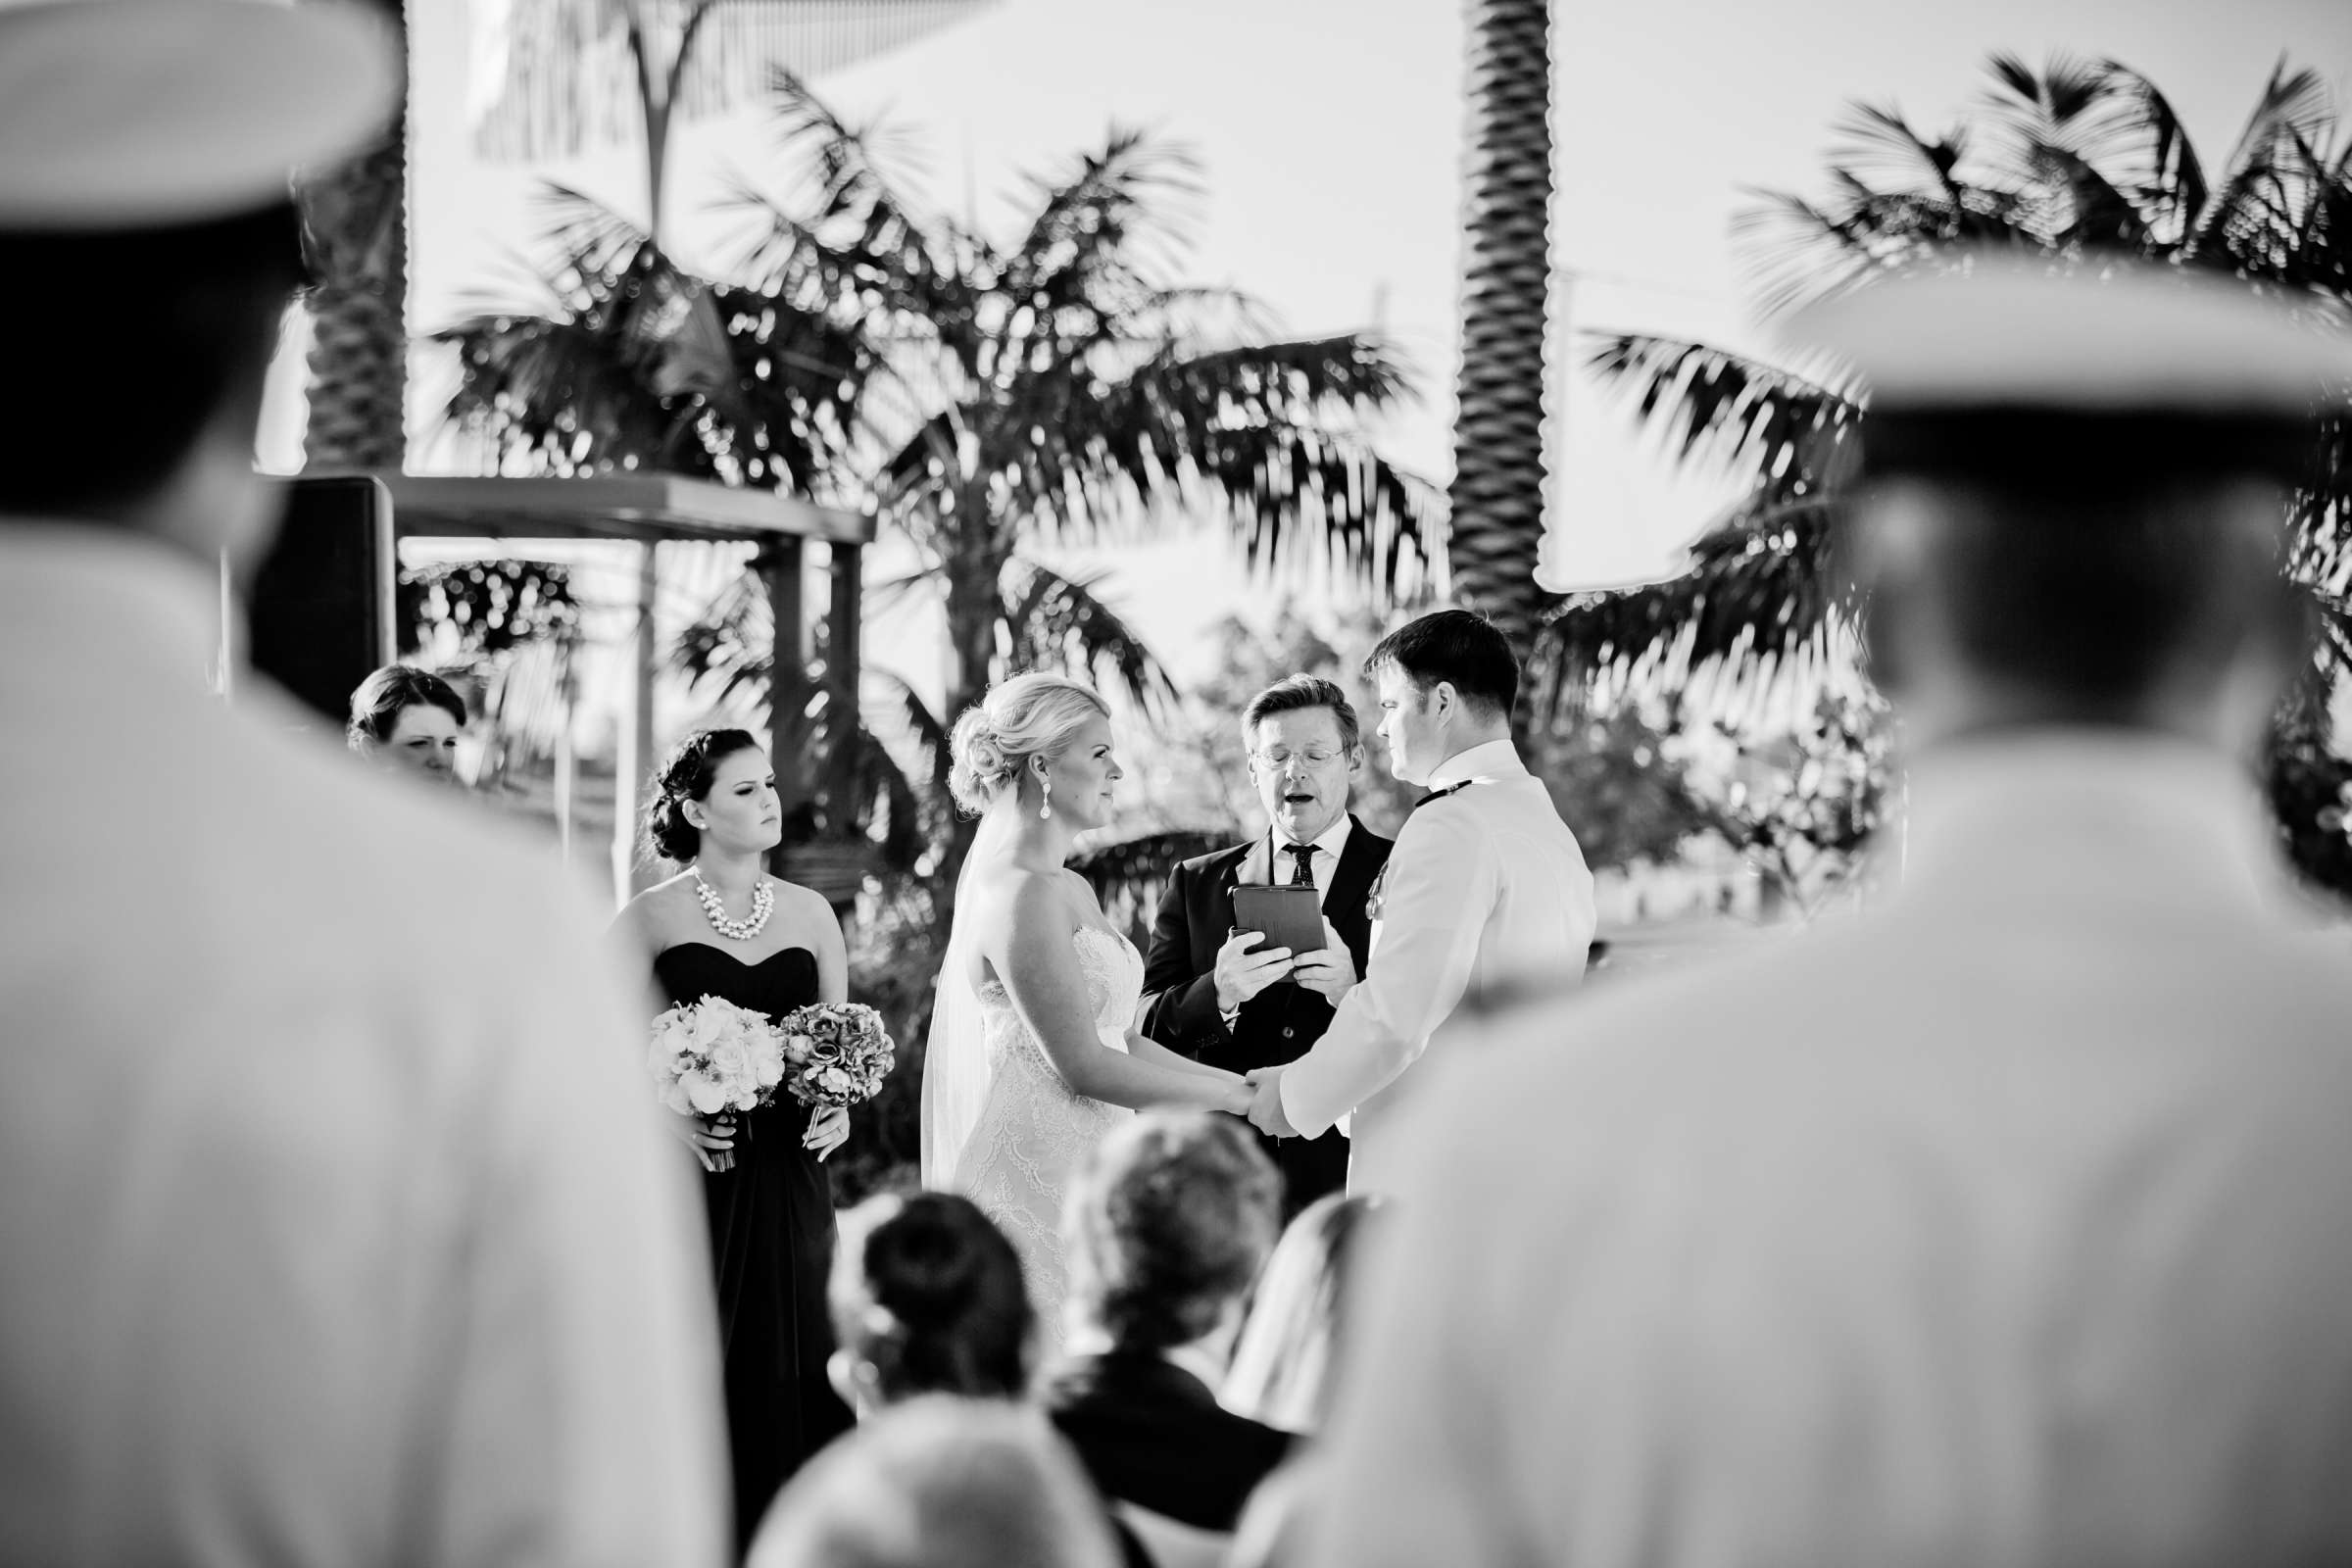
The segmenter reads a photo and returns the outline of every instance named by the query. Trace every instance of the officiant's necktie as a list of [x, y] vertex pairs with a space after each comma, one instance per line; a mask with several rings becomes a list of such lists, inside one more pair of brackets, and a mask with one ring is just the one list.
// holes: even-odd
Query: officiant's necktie
[[1310, 888], [1314, 886], [1311, 868], [1312, 845], [1293, 843], [1284, 846], [1284, 853], [1294, 858], [1295, 865], [1288, 885], [1295, 888], [1299, 887]]

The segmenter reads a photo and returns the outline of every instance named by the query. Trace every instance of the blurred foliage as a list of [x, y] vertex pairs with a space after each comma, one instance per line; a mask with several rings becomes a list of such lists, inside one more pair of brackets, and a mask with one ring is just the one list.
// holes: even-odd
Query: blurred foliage
[[1764, 877], [1772, 898], [1804, 920], [1814, 917], [1839, 897], [1865, 891], [1871, 838], [1886, 816], [1892, 780], [1889, 751], [1894, 716], [1885, 700], [1875, 693], [1822, 696], [1811, 714], [1785, 733], [1760, 742], [1724, 732], [1737, 760], [1714, 807], [1715, 830], [1743, 854]]
[[2314, 665], [2280, 706], [2266, 761], [2266, 791], [2275, 812], [2281, 846], [2288, 859], [2307, 885], [2342, 904], [2352, 905], [2352, 764], [2332, 743], [2328, 702], [2335, 689], [2329, 670]]
[[[2095, 270], [2117, 257], [2242, 282], [2249, 290], [2294, 304], [2317, 322], [2341, 321], [2352, 309], [2352, 139], [2322, 73], [2278, 62], [2222, 159], [2194, 144], [2174, 105], [2153, 80], [2123, 63], [2055, 54], [2037, 68], [2011, 54], [1988, 57], [1983, 93], [1946, 131], [1929, 134], [1883, 104], [1854, 103], [1842, 121], [1823, 198], [1766, 192], [1740, 221], [1773, 309], [1830, 297], [1889, 270], [1938, 269], [1965, 247], [1991, 245], [2045, 259], [2054, 270]], [[1619, 332], [1593, 338], [1584, 367], [1628, 403], [1677, 465], [1743, 478], [1751, 489], [1694, 547], [1682, 576], [1639, 589], [1574, 596], [1547, 625], [1534, 661], [1544, 687], [1572, 706], [1596, 691], [1711, 689], [1746, 700], [1819, 690], [1850, 657], [1862, 604], [1830, 570], [1825, 540], [1855, 471], [1856, 432], [1868, 429], [1857, 388], [1693, 342]], [[2342, 836], [2320, 819], [2337, 800], [2325, 725], [2288, 713], [2276, 727], [2269, 775], [2284, 840], [2306, 878], [2352, 899]], [[2320, 426], [2310, 484], [2291, 499], [2292, 575], [2336, 614], [2352, 596], [2352, 440], [2340, 410]], [[2317, 656], [2328, 670], [2340, 673], [2352, 649], [2337, 624]], [[1801, 853], [1802, 832], [1769, 853]]]
[[568, 566], [514, 559], [433, 564], [401, 570], [395, 591], [396, 618], [404, 651], [435, 657], [446, 663], [495, 658], [541, 637], [566, 639], [578, 635], [579, 607], [571, 592]]
[[1712, 831], [1732, 839], [1737, 828], [1694, 791], [1680, 747], [1685, 723], [1679, 707], [1658, 720], [1630, 701], [1580, 719], [1563, 717], [1535, 729], [1530, 766], [1544, 782], [1563, 820], [1575, 834], [1588, 865], [1596, 871], [1674, 863], [1691, 839]]

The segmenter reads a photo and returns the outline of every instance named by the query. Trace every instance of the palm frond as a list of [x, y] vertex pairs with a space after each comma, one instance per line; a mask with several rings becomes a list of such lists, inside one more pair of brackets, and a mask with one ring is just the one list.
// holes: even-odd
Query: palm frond
[[2123, 169], [2121, 177], [2133, 182], [2138, 206], [2149, 217], [2151, 236], [2158, 247], [2178, 247], [2188, 237], [2206, 205], [2209, 193], [2202, 163], [2176, 109], [2152, 80], [2119, 62], [2108, 59], [2101, 67], [2119, 109], [2119, 127], [2133, 134], [2139, 148], [2137, 162]]
[[1705, 671], [1761, 699], [1783, 682], [1814, 680], [1827, 666], [1834, 627], [1851, 623], [1859, 611], [1829, 571], [1829, 547], [1837, 513], [1833, 502], [1810, 501], [1734, 514], [1692, 547], [1690, 566], [1676, 579], [1636, 589], [1572, 596], [1540, 635], [1529, 664], [1538, 690], [1551, 694], [1555, 714], [1631, 689], [1687, 690]]
[[1637, 417], [1660, 437], [1677, 463], [1709, 465], [1747, 477], [1766, 502], [1791, 500], [1839, 486], [1850, 478], [1856, 457], [1852, 431], [1859, 411], [1852, 397], [1828, 385], [1695, 342], [1638, 334], [1589, 334], [1585, 367], [1631, 406]]
[[1008, 299], [1027, 303], [1042, 320], [1071, 306], [1097, 306], [1109, 279], [1122, 291], [1138, 287], [1143, 274], [1174, 261], [1201, 191], [1199, 161], [1190, 151], [1138, 128], [1113, 126], [1102, 148], [1083, 157], [1073, 171], [1059, 179], [1031, 178], [1029, 184], [1040, 205], [1023, 239], [1008, 254], [1001, 287]]
[[1090, 883], [1111, 923], [1141, 942], [1177, 864], [1234, 843], [1235, 831], [1228, 829], [1179, 829], [1155, 832], [1101, 846], [1071, 859], [1069, 865]]
[[2310, 70], [2289, 72], [2282, 59], [2275, 69], [2183, 249], [2188, 260], [2200, 260], [2215, 250], [2234, 257], [2251, 246], [2259, 249], [2280, 217], [2276, 197], [2279, 155], [2298, 135], [2311, 142], [2323, 138], [2331, 122], [2327, 83]]
[[1164, 711], [1178, 699], [1174, 683], [1153, 654], [1123, 617], [1093, 591], [1100, 574], [1081, 577], [1068, 576], [1032, 560], [1015, 559], [1001, 578], [1004, 629], [1008, 635], [1013, 668], [1054, 667], [1091, 672], [1100, 684], [1114, 684], [1147, 711]]
[[1430, 486], [1390, 464], [1353, 430], [1353, 415], [1396, 402], [1406, 388], [1402, 368], [1367, 338], [1346, 337], [1243, 346], [1205, 354], [1163, 353], [1107, 385], [1075, 376], [1036, 385], [1037, 401], [1019, 410], [1028, 450], [1010, 453], [1014, 505], [1051, 530], [1112, 531], [1172, 492], [1220, 513], [1234, 527], [1252, 567], [1329, 565], [1380, 595], [1428, 574], [1443, 556], [1442, 500]]

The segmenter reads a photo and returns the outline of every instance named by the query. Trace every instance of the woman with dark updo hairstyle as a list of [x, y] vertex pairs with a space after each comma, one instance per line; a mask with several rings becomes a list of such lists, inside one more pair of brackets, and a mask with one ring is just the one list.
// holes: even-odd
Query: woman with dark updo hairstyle
[[[830, 1183], [821, 1162], [849, 1134], [848, 1114], [836, 1109], [814, 1114], [782, 1094], [773, 1103], [738, 1116], [671, 1116], [675, 1131], [702, 1161], [719, 1310], [739, 1553], [776, 1491], [807, 1457], [851, 1424], [826, 1376], [832, 1342], [824, 1296], [836, 1242]], [[685, 869], [632, 899], [615, 924], [650, 963], [659, 995], [667, 1004], [689, 1004], [710, 995], [775, 1018], [813, 1003], [847, 1000], [847, 959], [841, 929], [830, 907], [816, 893], [767, 874], [763, 860], [781, 838], [782, 806], [767, 750], [746, 730], [718, 729], [691, 733], [662, 762], [642, 824], [648, 850]]]
[[830, 1298], [838, 1348], [830, 1367], [834, 1388], [862, 1421], [882, 1407], [922, 1394], [951, 1394], [973, 1397], [1017, 1398], [1026, 1387], [1033, 1320], [1016, 1250], [1000, 1230], [969, 1200], [952, 1194], [922, 1192], [871, 1199], [844, 1217]]
[[454, 689], [441, 677], [415, 665], [391, 664], [370, 672], [353, 692], [346, 738], [351, 750], [382, 765], [415, 771], [435, 782], [453, 782], [458, 736], [466, 721], [466, 707]]

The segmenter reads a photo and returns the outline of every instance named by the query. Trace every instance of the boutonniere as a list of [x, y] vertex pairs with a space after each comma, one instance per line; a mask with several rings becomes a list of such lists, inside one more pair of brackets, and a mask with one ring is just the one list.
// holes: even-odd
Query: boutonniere
[[1382, 921], [1385, 906], [1385, 886], [1390, 867], [1385, 861], [1374, 878], [1365, 906], [1364, 912], [1368, 921], [1376, 923]]

